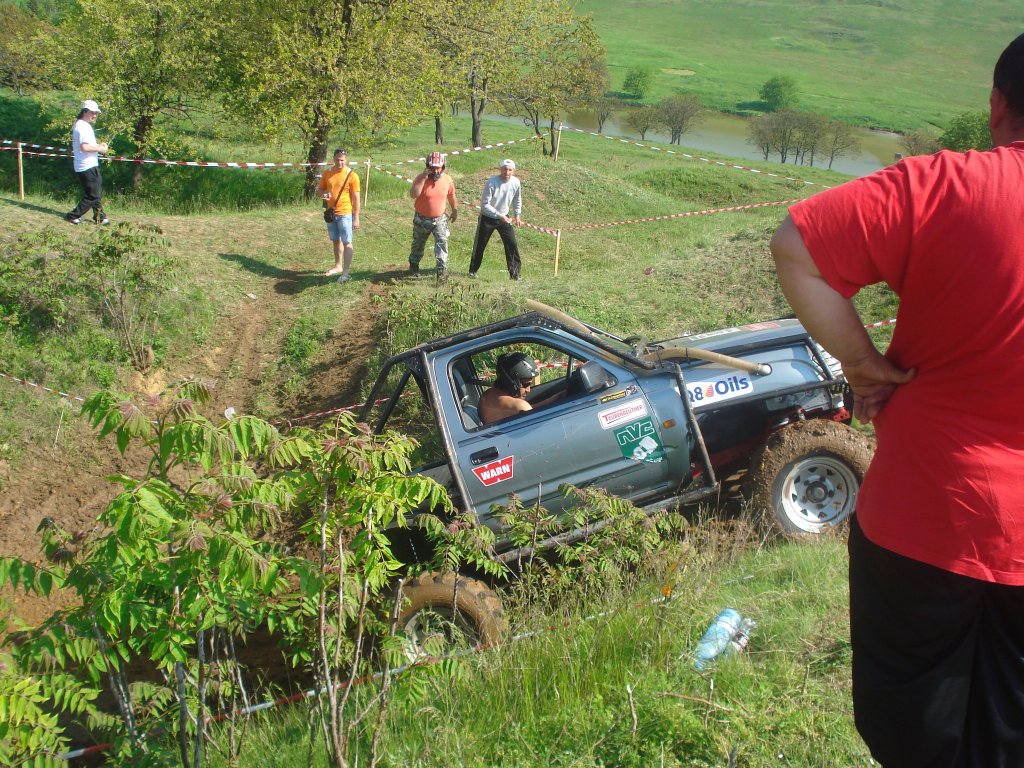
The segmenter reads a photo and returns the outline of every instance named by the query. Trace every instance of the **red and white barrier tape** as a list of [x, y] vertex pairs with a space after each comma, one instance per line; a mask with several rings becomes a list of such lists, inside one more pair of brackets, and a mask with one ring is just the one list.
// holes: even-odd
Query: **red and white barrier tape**
[[870, 329], [882, 327], [896, 324], [896, 318], [887, 320], [873, 323], [865, 325], [865, 329]]
[[16, 150], [19, 144], [23, 147], [28, 147], [34, 149], [39, 149], [52, 150], [58, 152], [62, 152], [66, 154], [69, 152], [68, 148], [63, 146], [53, 146], [36, 144], [21, 142], [14, 140], [4, 139], [0, 139], [0, 144], [4, 144], [15, 145], [10, 147], [0, 147], [0, 149], [12, 149]]
[[[464, 154], [468, 154], [494, 148], [505, 146], [510, 146], [514, 144], [531, 141], [543, 138], [540, 134], [534, 134], [524, 138], [490, 144], [483, 145], [476, 147], [450, 151], [441, 153], [447, 157]], [[398, 165], [420, 163], [426, 162], [426, 156], [413, 159], [388, 163], [388, 165]]]
[[0, 378], [4, 378], [29, 387], [52, 393], [65, 398], [81, 402], [84, 402], [85, 398], [57, 390], [26, 380], [16, 377], [12, 375], [0, 372]]
[[798, 200], [785, 200], [771, 202], [748, 204], [744, 205], [694, 211], [674, 214], [611, 222], [563, 227], [561, 231], [575, 231], [592, 229], [629, 224], [704, 215], [782, 205], [790, 205], [800, 201]]
[[781, 174], [761, 170], [753, 167], [715, 160], [678, 151], [645, 144], [621, 137], [593, 132], [562, 124], [561, 129], [607, 139], [616, 142], [635, 146], [699, 161], [713, 165], [744, 171], [818, 187], [829, 189], [831, 186]]
[[[332, 162], [309, 163], [305, 162], [296, 163], [284, 162], [230, 162], [208, 161], [187, 161], [144, 158], [140, 159], [121, 156], [102, 156], [103, 160], [135, 163], [199, 167], [219, 167], [253, 169], [302, 169], [310, 167], [332, 166]], [[22, 152], [28, 155], [51, 157], [69, 157], [67, 148], [25, 143], [7, 139], [0, 139], [0, 144], [9, 144], [14, 146], [0, 148], [16, 150], [19, 143], [25, 148], [53, 150], [64, 154], [56, 154], [44, 152]], [[479, 146], [445, 153], [448, 156], [472, 153], [539, 139], [540, 135], [536, 134], [525, 138]], [[400, 161], [391, 164], [396, 165], [410, 163], [425, 162], [425, 157], [412, 160]], [[367, 162], [366, 161], [349, 163], [350, 166], [357, 167]]]
[[[521, 226], [556, 237], [558, 236], [558, 230], [537, 226], [524, 221]], [[377, 170], [395, 178], [405, 181], [409, 183], [413, 183], [413, 179], [388, 170], [378, 165], [372, 166]], [[461, 205], [478, 210], [482, 209], [479, 205], [463, 200]]]

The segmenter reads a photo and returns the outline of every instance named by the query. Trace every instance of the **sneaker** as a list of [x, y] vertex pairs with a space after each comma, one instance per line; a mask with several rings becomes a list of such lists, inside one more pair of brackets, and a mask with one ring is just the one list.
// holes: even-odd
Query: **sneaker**
[[74, 225], [80, 225], [82, 220], [69, 214], [65, 216], [66, 221]]
[[104, 216], [99, 219], [97, 223], [102, 226], [106, 226], [110, 224], [110, 220], [108, 217]]
[[522, 278], [518, 275], [510, 275], [510, 279], [513, 281], [520, 281]]
[[418, 264], [414, 264], [410, 263], [409, 265], [408, 272], [412, 275], [417, 277], [420, 273], [420, 268]]
[[449, 274], [446, 269], [438, 269], [436, 273], [436, 278], [438, 282], [447, 282]]
[[468, 277], [472, 279], [476, 279], [477, 277], [477, 273], [473, 271], [468, 272]]
[[349, 275], [343, 273], [338, 277], [337, 282], [338, 284], [342, 284], [347, 282], [351, 279]]

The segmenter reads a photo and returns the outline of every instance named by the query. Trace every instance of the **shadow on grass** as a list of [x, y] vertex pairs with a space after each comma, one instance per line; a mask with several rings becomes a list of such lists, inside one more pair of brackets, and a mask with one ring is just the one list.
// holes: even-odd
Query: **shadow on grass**
[[0, 202], [12, 206], [40, 213], [46, 213], [51, 214], [63, 220], [63, 218], [66, 212], [47, 207], [37, 205], [16, 199], [1, 197]]
[[235, 253], [221, 253], [217, 255], [223, 259], [237, 264], [244, 269], [258, 276], [275, 280], [274, 291], [279, 294], [286, 295], [295, 295], [307, 289], [330, 282], [334, 282], [337, 278], [325, 276], [322, 272], [315, 270], [294, 270], [277, 267], [251, 257]]

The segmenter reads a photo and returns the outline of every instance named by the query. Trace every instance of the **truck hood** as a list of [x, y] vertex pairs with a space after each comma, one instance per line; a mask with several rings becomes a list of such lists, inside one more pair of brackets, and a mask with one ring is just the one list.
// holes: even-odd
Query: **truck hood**
[[741, 356], [745, 350], [774, 345], [791, 340], [804, 339], [809, 334], [797, 319], [781, 319], [748, 324], [740, 326], [668, 339], [651, 344], [652, 348], [674, 348], [697, 347], [725, 354]]

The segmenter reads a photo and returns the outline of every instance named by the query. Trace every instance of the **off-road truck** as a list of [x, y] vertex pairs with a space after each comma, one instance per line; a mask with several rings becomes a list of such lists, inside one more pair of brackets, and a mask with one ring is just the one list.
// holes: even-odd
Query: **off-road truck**
[[[857, 494], [872, 453], [871, 440], [850, 427], [849, 392], [837, 361], [815, 342], [796, 319], [782, 319], [659, 341], [615, 336], [536, 302], [528, 302], [531, 312], [421, 344], [386, 361], [359, 417], [379, 432], [396, 423], [406, 430], [414, 420], [424, 449], [417, 471], [443, 484], [457, 509], [472, 511], [498, 535], [497, 558], [508, 563], [529, 554], [502, 537], [501, 523], [491, 510], [516, 494], [524, 505], [538, 504], [559, 513], [567, 501], [559, 486], [600, 487], [650, 512], [717, 498], [721, 479], [744, 469], [753, 509], [769, 510], [778, 529], [786, 535], [814, 534], [843, 523], [854, 511]], [[455, 575], [424, 574], [406, 586], [405, 630], [413, 636], [425, 631], [424, 618], [453, 620], [485, 643], [497, 639], [501, 631], [500, 604], [486, 584], [468, 575]], [[486, 425], [476, 409], [482, 393], [492, 385], [497, 357], [508, 351], [527, 352], [538, 360], [543, 370], [526, 399], [547, 405]], [[537, 549], [570, 542], [601, 528], [599, 520], [582, 530], [566, 532], [538, 544]], [[454, 593], [459, 610], [450, 609]]]

